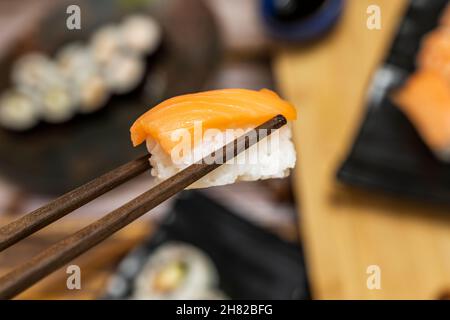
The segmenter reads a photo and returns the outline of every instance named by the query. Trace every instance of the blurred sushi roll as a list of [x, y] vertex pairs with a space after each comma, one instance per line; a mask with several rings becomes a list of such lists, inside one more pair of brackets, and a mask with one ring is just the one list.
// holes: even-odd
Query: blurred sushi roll
[[[218, 283], [218, 277], [217, 272], [211, 260], [201, 251], [193, 246], [181, 243], [172, 242], [162, 246], [156, 250], [146, 263], [135, 281], [134, 299], [151, 299], [155, 300], [166, 299], [198, 299], [206, 296], [207, 291], [212, 293]], [[213, 297], [220, 297], [216, 293]], [[209, 294], [212, 299], [213, 294]]]
[[56, 61], [58, 68], [62, 74], [68, 78], [72, 77], [78, 72], [80, 72], [80, 69], [89, 69], [96, 68], [96, 65], [90, 49], [82, 44], [80, 43], [73, 43], [67, 45], [60, 49], [56, 55]]
[[142, 15], [132, 15], [127, 18], [119, 25], [106, 25], [95, 32], [88, 44], [76, 42], [64, 46], [57, 54], [54, 60], [41, 53], [32, 53], [24, 55], [15, 62], [12, 69], [11, 78], [15, 90], [4, 95], [1, 107], [2, 118], [1, 122], [4, 126], [12, 129], [23, 130], [35, 124], [40, 118], [51, 123], [60, 123], [69, 120], [76, 112], [87, 113], [93, 112], [105, 106], [111, 94], [124, 94], [128, 93], [137, 87], [145, 75], [145, 62], [144, 57], [154, 52], [161, 41], [161, 29], [158, 23], [151, 17]]
[[98, 66], [89, 48], [78, 44], [73, 44], [65, 47], [58, 53], [57, 58], [58, 65], [63, 74], [68, 78], [73, 89], [76, 95], [79, 106], [79, 111], [83, 113], [88, 113], [96, 111], [105, 105], [110, 95], [106, 81], [102, 76]]
[[76, 107], [76, 101], [74, 97], [71, 93], [68, 88], [63, 85], [52, 85], [45, 88], [38, 93], [40, 100], [40, 109], [42, 118], [48, 122], [53, 123], [60, 123], [64, 122], [68, 120], [74, 115]]
[[23, 131], [31, 128], [36, 125], [39, 119], [38, 110], [32, 98], [23, 92], [13, 89], [5, 92], [0, 98], [0, 123], [4, 128], [16, 131]]
[[85, 113], [90, 113], [98, 110], [103, 107], [106, 103], [110, 96], [107, 84], [104, 78], [98, 74], [85, 74], [81, 76], [77, 80], [76, 84], [79, 88], [78, 95], [80, 105], [79, 108], [80, 112]]
[[15, 85], [19, 87], [27, 87], [33, 90], [40, 87], [43, 82], [47, 82], [54, 78], [58, 71], [56, 67], [48, 57], [42, 54], [38, 53], [32, 53], [23, 56], [17, 60], [13, 66], [12, 75], [12, 80]]
[[142, 58], [134, 54], [130, 54], [119, 52], [110, 57], [110, 59], [103, 69], [103, 75], [111, 91], [117, 94], [124, 94], [133, 90], [140, 82], [143, 79], [145, 71], [145, 63]]
[[132, 15], [124, 20], [121, 26], [121, 32], [124, 45], [127, 49], [131, 49], [135, 54], [146, 55], [153, 53], [158, 46], [161, 40], [161, 27], [154, 19], [148, 16], [140, 15]]
[[123, 39], [121, 35], [120, 28], [114, 25], [108, 25], [103, 27], [96, 31], [92, 37], [90, 44], [91, 49], [96, 62], [100, 64], [108, 63], [113, 55], [123, 49]]
[[14, 65], [12, 73], [12, 79], [16, 87], [21, 92], [30, 99], [39, 116], [51, 123], [57, 123], [65, 121], [72, 117], [74, 113], [76, 104], [75, 94], [69, 88], [67, 79], [54, 62], [44, 55], [39, 53], [33, 53], [22, 56]]
[[76, 93], [70, 87], [68, 80], [60, 72], [56, 72], [50, 77], [41, 82], [36, 88], [22, 87], [22, 90], [32, 97], [36, 102], [39, 113], [42, 119], [50, 123], [61, 123], [67, 121], [75, 114], [77, 103]]

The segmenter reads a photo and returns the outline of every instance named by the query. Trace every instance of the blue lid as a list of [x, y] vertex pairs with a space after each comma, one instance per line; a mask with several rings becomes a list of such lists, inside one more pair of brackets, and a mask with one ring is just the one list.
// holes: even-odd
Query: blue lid
[[[316, 8], [310, 3], [306, 4], [305, 0], [299, 0], [297, 3], [293, 2], [297, 7], [297, 13], [298, 18], [285, 16], [280, 15], [280, 9], [277, 5], [277, 0], [261, 0], [261, 8], [264, 21], [270, 33], [275, 37], [283, 40], [292, 41], [303, 41], [310, 40], [319, 36], [329, 30], [339, 17], [343, 8], [344, 0], [324, 0]], [[289, 0], [285, 0], [285, 4], [289, 6]], [[311, 13], [307, 11], [314, 9]], [[301, 11], [304, 6], [304, 12]]]

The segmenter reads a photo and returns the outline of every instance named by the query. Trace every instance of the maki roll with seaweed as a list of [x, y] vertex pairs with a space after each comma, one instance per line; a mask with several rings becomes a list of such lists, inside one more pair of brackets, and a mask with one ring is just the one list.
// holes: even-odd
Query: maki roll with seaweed
[[88, 113], [93, 112], [103, 107], [110, 97], [110, 92], [105, 79], [102, 75], [99, 67], [94, 58], [91, 49], [80, 44], [72, 44], [65, 47], [58, 53], [57, 58], [58, 66], [64, 75], [68, 78], [72, 88], [74, 89], [79, 107], [79, 111], [83, 113]]
[[171, 242], [160, 247], [151, 255], [138, 276], [135, 281], [134, 299], [150, 299], [154, 300], [167, 299], [173, 300], [182, 299], [198, 299], [208, 296], [213, 296], [217, 298], [224, 296], [218, 293], [212, 294], [218, 283], [218, 276], [215, 267], [210, 259], [201, 251], [195, 247], [187, 244], [175, 242]]
[[4, 128], [15, 131], [22, 131], [30, 129], [38, 123], [39, 119], [39, 113], [33, 98], [25, 93], [14, 89], [10, 89], [2, 94], [0, 97], [0, 123]]
[[141, 55], [149, 55], [155, 51], [161, 41], [162, 33], [160, 25], [151, 17], [143, 15], [132, 15], [124, 20], [121, 26], [121, 34], [125, 48], [132, 50], [135, 53]]

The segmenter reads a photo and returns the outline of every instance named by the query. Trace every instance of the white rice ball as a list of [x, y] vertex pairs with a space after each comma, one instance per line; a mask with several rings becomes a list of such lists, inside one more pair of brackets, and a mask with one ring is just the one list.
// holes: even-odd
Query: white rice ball
[[[230, 184], [240, 181], [251, 181], [263, 179], [278, 178], [283, 178], [289, 175], [290, 169], [294, 168], [296, 161], [296, 154], [294, 145], [291, 139], [291, 127], [287, 125], [273, 132], [273, 133], [226, 163], [197, 181], [187, 188], [202, 188]], [[151, 173], [158, 180], [162, 181], [174, 175], [185, 168], [237, 138], [251, 129], [235, 131], [231, 133], [222, 132], [211, 136], [193, 149], [191, 153], [173, 162], [173, 157], [167, 154], [158, 143], [151, 139], [147, 139], [147, 149], [151, 153], [150, 162], [152, 166]]]

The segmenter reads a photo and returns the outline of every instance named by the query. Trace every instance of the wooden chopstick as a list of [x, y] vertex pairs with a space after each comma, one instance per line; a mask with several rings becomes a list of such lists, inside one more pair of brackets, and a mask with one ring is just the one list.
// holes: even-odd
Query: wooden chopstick
[[121, 166], [93, 180], [82, 186], [67, 193], [44, 206], [4, 226], [0, 228], [0, 252], [26, 237], [41, 229], [94, 199], [142, 173], [147, 170], [150, 166], [148, 159], [148, 154]]
[[[231, 159], [277, 129], [286, 124], [286, 119], [280, 114], [256, 128], [256, 139], [249, 140], [245, 134], [222, 148], [221, 152], [213, 152], [208, 159], [217, 159], [212, 163], [202, 160], [190, 166], [127, 203], [98, 220], [63, 240], [58, 242], [1, 278], [0, 279], [0, 299], [8, 299], [13, 297], [35, 283], [108, 237], [172, 196], [182, 190], [218, 167], [223, 163]], [[260, 129], [267, 129], [267, 135], [260, 135]]]

